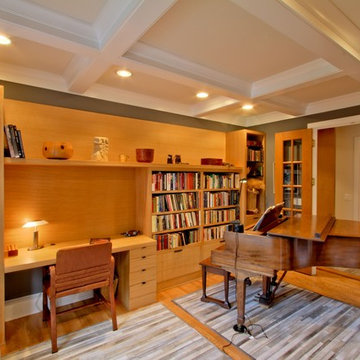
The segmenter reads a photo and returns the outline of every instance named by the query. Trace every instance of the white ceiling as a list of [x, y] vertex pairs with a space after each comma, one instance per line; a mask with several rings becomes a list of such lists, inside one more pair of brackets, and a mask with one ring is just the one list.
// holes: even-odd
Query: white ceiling
[[[360, 104], [360, 0], [0, 0], [0, 34], [9, 35], [12, 45], [0, 47], [0, 79], [25, 84], [138, 106], [208, 119], [241, 126], [251, 126]], [[126, 68], [134, 74], [131, 78], [123, 79], [116, 76], [116, 70]], [[209, 97], [203, 101], [194, 96], [200, 90], [209, 92]], [[245, 111], [240, 108], [245, 102], [254, 104], [254, 110]]]

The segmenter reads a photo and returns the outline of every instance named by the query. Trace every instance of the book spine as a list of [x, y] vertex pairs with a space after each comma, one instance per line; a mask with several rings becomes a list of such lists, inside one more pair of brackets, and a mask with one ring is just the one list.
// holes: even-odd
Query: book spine
[[14, 125], [8, 125], [9, 127], [10, 132], [13, 146], [14, 150], [14, 157], [16, 158], [20, 158], [20, 153], [17, 142], [16, 137], [16, 126]]
[[9, 125], [5, 125], [4, 128], [8, 143], [9, 150], [11, 158], [15, 158], [14, 142], [13, 142], [11, 133]]
[[8, 143], [8, 139], [6, 134], [5, 127], [4, 128], [4, 134], [3, 132], [4, 140], [4, 157], [11, 157], [10, 152], [9, 146]]
[[21, 131], [15, 128], [14, 130], [15, 134], [15, 138], [19, 153], [20, 157], [21, 158], [25, 158], [25, 154], [22, 140]]

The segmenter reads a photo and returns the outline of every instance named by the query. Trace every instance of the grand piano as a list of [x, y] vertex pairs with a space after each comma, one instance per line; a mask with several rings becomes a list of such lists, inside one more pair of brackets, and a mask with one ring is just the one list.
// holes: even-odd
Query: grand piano
[[[260, 303], [270, 305], [274, 298], [275, 293], [288, 270], [296, 270], [308, 267], [318, 266], [360, 268], [360, 221], [338, 220], [330, 216], [325, 217], [307, 216], [286, 218], [279, 215], [283, 204], [279, 204], [269, 208], [253, 229], [244, 233], [226, 232], [224, 236], [225, 246], [221, 249], [211, 250], [211, 262], [232, 273], [236, 277], [237, 322], [234, 326], [234, 330], [241, 332], [248, 332], [245, 323], [245, 305], [246, 287], [251, 276], [262, 275], [262, 293], [259, 298]], [[278, 278], [277, 271], [283, 271], [282, 276]]]

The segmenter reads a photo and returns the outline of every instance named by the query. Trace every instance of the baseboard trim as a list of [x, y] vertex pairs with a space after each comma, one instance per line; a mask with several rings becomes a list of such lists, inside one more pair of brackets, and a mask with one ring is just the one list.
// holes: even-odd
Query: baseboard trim
[[[41, 312], [42, 312], [42, 293], [37, 293], [31, 295], [9, 300], [5, 302], [5, 321], [9, 321]], [[74, 302], [81, 301], [91, 298], [93, 295], [93, 290], [61, 298], [57, 300], [57, 305], [60, 306], [66, 305]]]

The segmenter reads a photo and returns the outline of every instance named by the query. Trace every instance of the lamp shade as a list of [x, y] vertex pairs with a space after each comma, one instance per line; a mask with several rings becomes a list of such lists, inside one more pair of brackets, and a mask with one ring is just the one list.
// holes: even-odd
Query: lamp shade
[[30, 221], [25, 223], [22, 227], [24, 228], [28, 228], [35, 227], [47, 224], [49, 223], [45, 220], [33, 220], [35, 221]]

